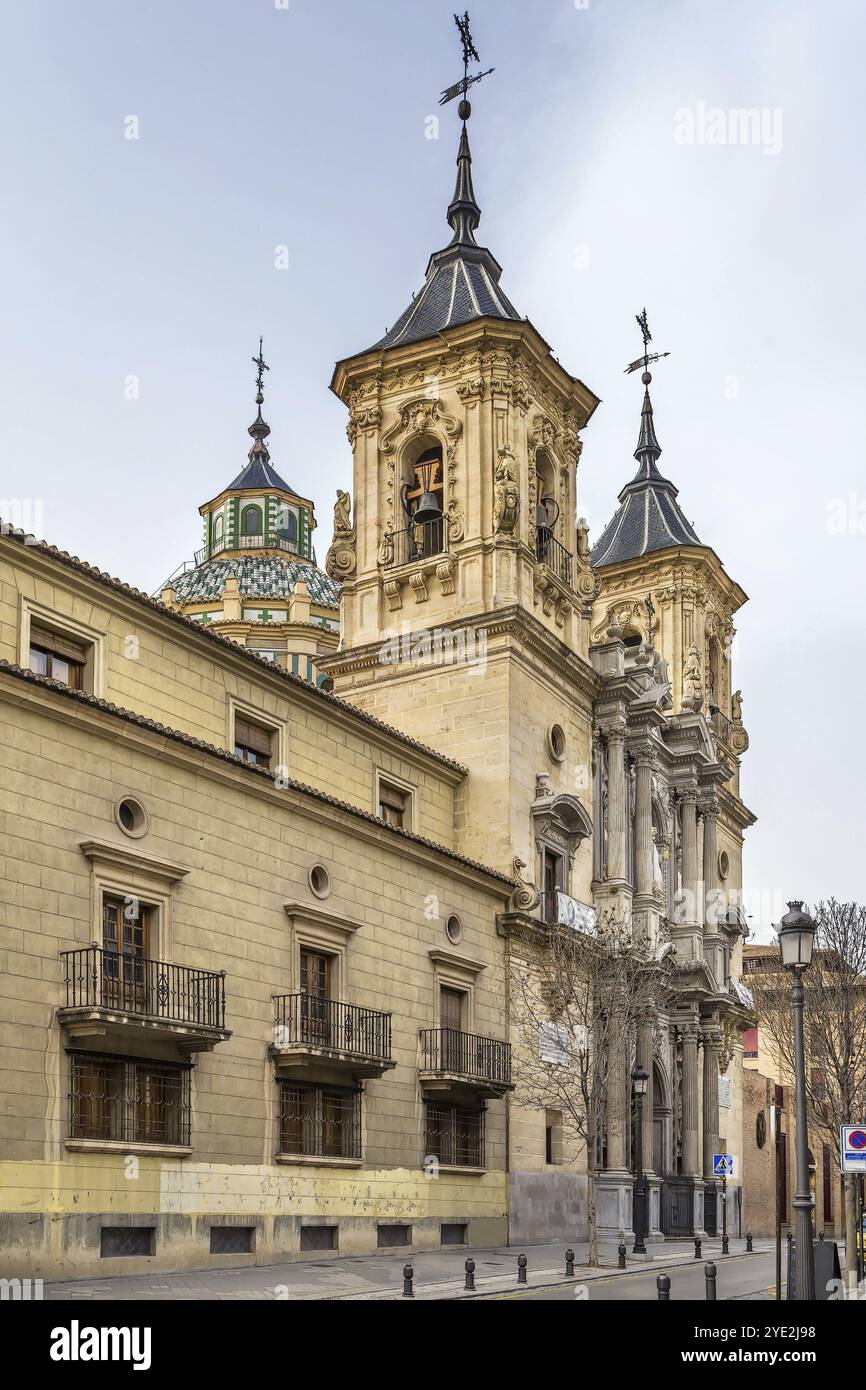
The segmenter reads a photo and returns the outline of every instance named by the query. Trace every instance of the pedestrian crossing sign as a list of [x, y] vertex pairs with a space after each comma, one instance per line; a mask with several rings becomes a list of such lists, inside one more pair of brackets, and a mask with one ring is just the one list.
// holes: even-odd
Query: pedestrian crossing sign
[[713, 1176], [732, 1177], [734, 1172], [734, 1159], [732, 1155], [728, 1154], [713, 1154]]

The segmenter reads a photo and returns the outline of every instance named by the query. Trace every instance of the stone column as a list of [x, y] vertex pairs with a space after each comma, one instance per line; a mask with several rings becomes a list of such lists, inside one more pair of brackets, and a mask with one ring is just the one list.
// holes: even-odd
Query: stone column
[[696, 806], [697, 795], [695, 786], [683, 788], [681, 804], [682, 842], [682, 878], [683, 888], [687, 896], [685, 922], [691, 925], [702, 923], [703, 919], [699, 913], [698, 900], [698, 852]]
[[653, 1092], [653, 1020], [651, 1016], [644, 1016], [639, 1020], [637, 1031], [636, 1060], [638, 1064], [648, 1075], [647, 1093], [642, 1106], [643, 1119], [642, 1126], [642, 1153], [644, 1169], [648, 1172], [654, 1171], [653, 1136], [654, 1129]]
[[719, 1143], [718, 1060], [720, 1045], [716, 1030], [702, 1033], [703, 1053], [703, 1167], [705, 1180], [710, 1181], [713, 1177], [713, 1157]]
[[718, 884], [717, 851], [717, 823], [719, 811], [717, 799], [713, 798], [704, 803], [702, 807], [703, 827], [703, 865], [704, 899], [702, 920], [708, 933], [714, 935], [717, 930], [716, 914], [717, 910], [716, 895]]
[[624, 756], [625, 725], [616, 725], [607, 731], [608, 751], [608, 816], [607, 825], [608, 835], [607, 878], [624, 881], [626, 877], [625, 845], [626, 801], [626, 784]]
[[626, 1136], [630, 1099], [626, 1083], [626, 1073], [624, 1055], [624, 1042], [621, 1017], [612, 1019], [610, 1044], [611, 1056], [607, 1088], [607, 1107], [606, 1111], [607, 1125], [607, 1169], [626, 1172]]
[[642, 744], [635, 750], [636, 770], [635, 841], [635, 889], [638, 896], [651, 898], [653, 889], [652, 838], [652, 772], [654, 761], [654, 752], [652, 744]]
[[682, 1163], [684, 1176], [699, 1177], [701, 1172], [699, 1156], [699, 1100], [698, 1077], [698, 1032], [696, 1023], [688, 1023], [682, 1027], [682, 1138], [683, 1154]]
[[592, 840], [593, 858], [593, 879], [597, 882], [601, 882], [605, 876], [604, 851], [604, 844], [606, 832], [605, 821], [605, 810], [603, 798], [603, 788], [605, 765], [605, 751], [602, 745], [600, 734], [598, 730], [593, 732], [592, 744], [593, 770], [593, 824], [594, 828]]

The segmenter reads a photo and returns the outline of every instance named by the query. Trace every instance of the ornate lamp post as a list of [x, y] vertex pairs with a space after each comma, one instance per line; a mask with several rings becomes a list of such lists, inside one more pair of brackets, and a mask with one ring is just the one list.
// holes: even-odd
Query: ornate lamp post
[[804, 1034], [804, 1000], [803, 972], [811, 965], [816, 927], [815, 921], [803, 910], [802, 902], [792, 901], [777, 930], [783, 967], [792, 972], [792, 1001], [794, 1021], [795, 1105], [797, 1131], [796, 1142], [796, 1190], [793, 1202], [795, 1210], [796, 1272], [795, 1298], [799, 1301], [815, 1301], [815, 1285], [812, 1213], [814, 1204], [810, 1189]]
[[648, 1084], [648, 1074], [637, 1063], [632, 1072], [632, 1082], [636, 1105], [636, 1179], [633, 1196], [634, 1254], [646, 1254], [645, 1239], [647, 1219], [646, 1189], [643, 1168], [643, 1104]]

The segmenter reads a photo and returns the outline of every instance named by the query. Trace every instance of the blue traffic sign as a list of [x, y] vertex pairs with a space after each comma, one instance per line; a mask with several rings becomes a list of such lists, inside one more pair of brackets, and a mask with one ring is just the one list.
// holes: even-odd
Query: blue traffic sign
[[713, 1154], [713, 1176], [729, 1177], [733, 1176], [734, 1170], [734, 1160], [733, 1155], [727, 1154]]

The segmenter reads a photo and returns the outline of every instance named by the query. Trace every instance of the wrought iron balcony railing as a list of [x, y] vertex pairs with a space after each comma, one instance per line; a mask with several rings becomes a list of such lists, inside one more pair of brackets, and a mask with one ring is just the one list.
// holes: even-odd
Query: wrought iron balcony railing
[[411, 525], [403, 530], [385, 534], [382, 550], [384, 568], [392, 568], [437, 556], [445, 552], [446, 546], [446, 521], [443, 517], [436, 520], [420, 524]]
[[66, 1008], [101, 1008], [178, 1023], [220, 1029], [225, 1027], [225, 972], [212, 972], [90, 946], [85, 948], [61, 953], [65, 966]]
[[464, 1077], [507, 1086], [511, 1085], [511, 1044], [493, 1038], [471, 1034], [451, 1028], [421, 1029], [422, 1071], [447, 1072]]
[[595, 935], [597, 926], [597, 910], [590, 905], [583, 903], [560, 890], [542, 892], [540, 896], [540, 917], [546, 924], [566, 926], [589, 935]]
[[536, 531], [536, 557], [538, 561], [544, 563], [552, 573], [570, 587], [572, 583], [572, 566], [573, 556], [553, 535], [550, 529], [539, 525]]
[[715, 706], [709, 706], [710, 715], [709, 722], [714, 734], [730, 748], [732, 731], [732, 721]]
[[278, 1048], [294, 1044], [302, 1044], [386, 1062], [391, 1060], [391, 1014], [302, 993], [275, 997], [275, 1044]]
[[301, 553], [298, 542], [283, 535], [272, 533], [267, 535], [241, 535], [232, 539], [225, 536], [211, 543], [210, 547], [205, 547], [195, 553], [195, 564], [199, 565], [226, 550], [269, 549], [277, 549], [297, 555]]

